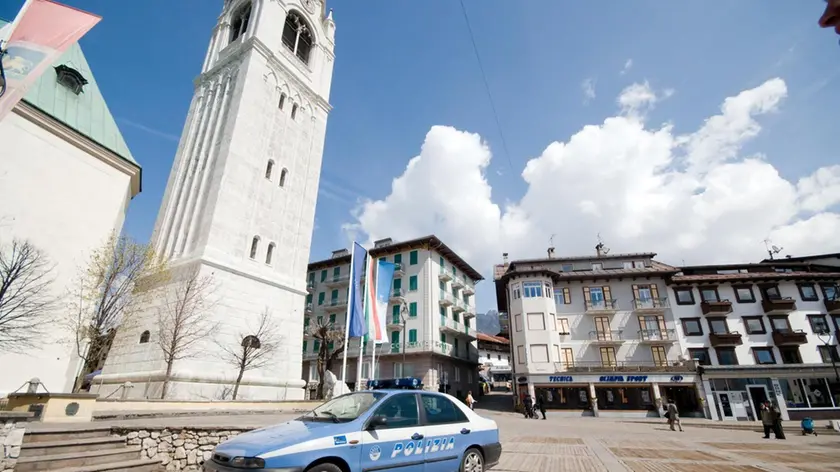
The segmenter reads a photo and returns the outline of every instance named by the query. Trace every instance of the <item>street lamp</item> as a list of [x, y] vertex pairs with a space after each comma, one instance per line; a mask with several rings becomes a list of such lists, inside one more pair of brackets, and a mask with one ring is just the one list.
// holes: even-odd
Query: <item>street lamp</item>
[[406, 345], [407, 331], [406, 326], [408, 318], [408, 307], [405, 301], [402, 301], [401, 304], [400, 314], [400, 318], [402, 329], [402, 358], [403, 356], [402, 365], [402, 376], [405, 377], [406, 351]]
[[837, 367], [835, 358], [837, 354], [836, 348], [830, 344], [831, 336], [830, 332], [824, 331], [817, 334], [818, 339], [829, 349], [829, 355], [831, 362], [835, 375], [836, 382], [840, 384], [840, 372], [838, 372], [838, 367]]

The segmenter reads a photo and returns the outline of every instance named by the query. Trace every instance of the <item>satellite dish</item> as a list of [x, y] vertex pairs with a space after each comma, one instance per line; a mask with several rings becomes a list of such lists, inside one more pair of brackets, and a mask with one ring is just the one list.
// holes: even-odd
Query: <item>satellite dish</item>
[[771, 247], [773, 252], [777, 254], [781, 252], [784, 249], [776, 246], [774, 245], [772, 246]]
[[605, 248], [602, 249], [602, 250], [605, 255], [610, 253], [610, 249], [605, 247]]

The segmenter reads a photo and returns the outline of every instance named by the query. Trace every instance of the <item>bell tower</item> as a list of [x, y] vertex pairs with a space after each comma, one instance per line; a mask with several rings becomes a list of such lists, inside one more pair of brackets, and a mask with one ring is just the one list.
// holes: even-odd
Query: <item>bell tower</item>
[[[206, 274], [212, 273], [217, 285], [214, 316], [220, 327], [218, 337], [240, 336], [268, 309], [285, 336], [271, 366], [246, 372], [241, 385], [242, 399], [302, 399], [304, 383], [301, 377], [303, 314], [306, 292], [305, 274], [309, 257], [328, 113], [334, 56], [335, 23], [323, 0], [225, 0], [202, 66], [155, 227], [153, 243], [158, 252], [170, 261], [174, 275], [191, 266]], [[159, 356], [130, 347], [144, 330], [154, 330], [153, 306], [136, 326], [121, 332], [100, 379], [107, 384], [149, 377], [148, 391], [163, 368]], [[174, 367], [175, 379], [169, 398], [213, 397], [220, 386], [229, 385], [230, 367], [219, 362], [214, 339], [201, 348], [202, 355], [178, 362]], [[230, 339], [224, 341], [236, 344], [242, 340]]]

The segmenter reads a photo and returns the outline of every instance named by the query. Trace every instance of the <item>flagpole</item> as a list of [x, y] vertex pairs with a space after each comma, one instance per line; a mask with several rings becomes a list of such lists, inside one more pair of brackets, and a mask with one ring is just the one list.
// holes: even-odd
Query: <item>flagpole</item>
[[360, 391], [363, 390], [362, 383], [363, 378], [362, 373], [364, 362], [364, 352], [363, 348], [364, 344], [364, 336], [359, 341], [359, 356], [357, 364], [356, 383], [356, 391]]
[[[367, 338], [370, 339], [370, 320], [368, 319], [369, 309], [368, 303], [369, 297], [367, 296], [372, 287], [371, 284], [375, 284], [375, 279], [371, 262], [373, 260], [369, 254], [368, 254], [365, 261], [366, 273], [366, 279], [362, 310], [364, 314], [368, 334]], [[362, 375], [362, 367], [364, 364], [364, 354], [365, 336], [360, 339], [359, 359], [357, 373], [357, 390], [361, 390]], [[374, 377], [371, 373], [368, 377], [372, 378]]]
[[[350, 317], [354, 301], [353, 298], [354, 290], [351, 288], [348, 292], [347, 307], [345, 319], [345, 325], [344, 346], [342, 366], [342, 377], [341, 381], [346, 384], [346, 379], [347, 359], [349, 343]], [[350, 277], [349, 283], [352, 284], [355, 282], [355, 269], [354, 260], [356, 256], [355, 253], [355, 243], [351, 250]]]

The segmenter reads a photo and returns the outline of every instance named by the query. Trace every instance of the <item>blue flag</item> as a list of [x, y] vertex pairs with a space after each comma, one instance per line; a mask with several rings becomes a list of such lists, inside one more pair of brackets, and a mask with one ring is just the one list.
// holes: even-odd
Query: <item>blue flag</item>
[[347, 335], [350, 337], [362, 337], [366, 335], [368, 331], [368, 327], [366, 323], [363, 307], [364, 296], [361, 287], [361, 281], [364, 270], [367, 251], [360, 245], [354, 242], [351, 259], [350, 288], [348, 300], [347, 322]]

